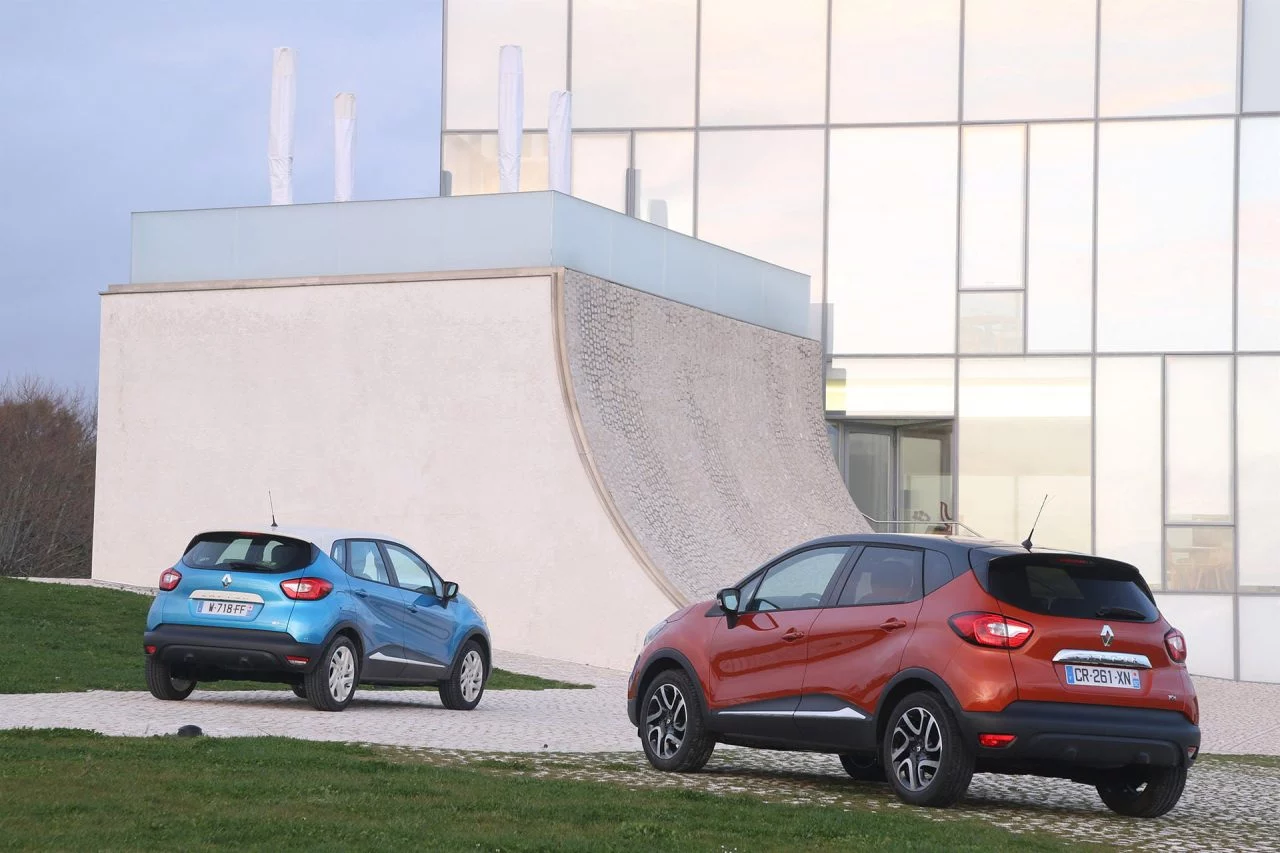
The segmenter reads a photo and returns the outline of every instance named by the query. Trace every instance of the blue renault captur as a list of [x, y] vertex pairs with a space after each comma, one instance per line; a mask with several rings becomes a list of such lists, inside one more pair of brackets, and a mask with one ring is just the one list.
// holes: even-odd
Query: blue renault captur
[[474, 604], [406, 544], [389, 536], [351, 531], [276, 527], [208, 531], [194, 536], [180, 561], [160, 575], [158, 594], [149, 613], [144, 638], [147, 684], [152, 695], [161, 700], [184, 700], [200, 681], [243, 680], [286, 683], [318, 710], [340, 711], [350, 703], [357, 685], [437, 686], [443, 705], [458, 711], [477, 707], [491, 669], [491, 639], [484, 618]]

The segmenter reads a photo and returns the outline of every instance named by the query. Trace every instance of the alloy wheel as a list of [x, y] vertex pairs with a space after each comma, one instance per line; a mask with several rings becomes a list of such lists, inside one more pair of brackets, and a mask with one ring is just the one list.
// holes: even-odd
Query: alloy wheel
[[943, 730], [937, 719], [925, 708], [917, 706], [910, 708], [900, 716], [893, 732], [890, 751], [891, 771], [903, 787], [909, 791], [922, 791], [931, 783], [940, 769], [943, 749]]
[[688, 706], [682, 693], [675, 684], [667, 683], [661, 685], [650, 698], [646, 712], [646, 739], [651, 751], [661, 759], [669, 759], [679, 751], [684, 742], [688, 724]]
[[483, 659], [478, 651], [472, 649], [464, 656], [459, 684], [463, 699], [468, 703], [474, 702], [482, 690], [484, 670]]
[[333, 652], [329, 661], [328, 672], [328, 685], [329, 693], [336, 702], [344, 702], [350, 694], [354, 686], [355, 664], [354, 655], [349, 647], [343, 645], [337, 647]]

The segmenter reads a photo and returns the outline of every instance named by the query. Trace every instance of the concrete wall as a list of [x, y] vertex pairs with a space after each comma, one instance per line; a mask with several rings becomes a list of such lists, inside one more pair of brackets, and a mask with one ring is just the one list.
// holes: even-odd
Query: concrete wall
[[480, 604], [502, 649], [620, 668], [630, 667], [645, 631], [679, 604], [709, 596], [781, 550], [816, 536], [867, 529], [835, 469], [821, 413], [820, 344], [575, 272], [549, 268], [508, 274], [413, 276], [416, 280], [340, 279], [122, 286], [103, 297], [94, 578], [150, 586], [197, 530], [267, 521], [270, 489], [280, 523], [368, 529], [403, 537]]
[[649, 561], [686, 597], [695, 601], [731, 584], [780, 551], [818, 536], [871, 530], [850, 497], [834, 463], [822, 411], [821, 348], [818, 342], [727, 318], [570, 270], [564, 276], [565, 338], [573, 387], [585, 438], [606, 489]]
[[102, 300], [100, 415], [93, 577], [150, 586], [198, 528], [268, 520], [267, 489], [271, 489], [280, 522], [361, 527], [402, 536], [484, 609], [498, 647], [601, 665], [629, 668], [644, 630], [674, 609], [618, 534], [581, 462], [560, 378], [551, 274], [507, 278], [153, 292], [109, 292]]

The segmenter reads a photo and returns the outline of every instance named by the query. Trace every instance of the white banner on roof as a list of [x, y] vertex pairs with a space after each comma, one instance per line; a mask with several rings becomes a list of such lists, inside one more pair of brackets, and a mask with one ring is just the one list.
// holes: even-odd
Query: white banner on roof
[[499, 180], [499, 192], [519, 192], [523, 125], [523, 84], [522, 49], [516, 45], [505, 45], [500, 48], [499, 67], [498, 162]]
[[549, 175], [548, 189], [566, 194], [572, 194], [572, 125], [571, 121], [572, 95], [569, 91], [557, 90], [550, 94], [548, 117]]
[[334, 200], [339, 202], [350, 201], [352, 197], [354, 180], [354, 153], [356, 122], [356, 96], [352, 93], [340, 93], [334, 98], [335, 191]]
[[295, 108], [295, 76], [294, 53], [289, 47], [281, 47], [274, 50], [269, 126], [268, 153], [270, 184], [270, 204], [292, 204], [292, 185], [293, 131]]

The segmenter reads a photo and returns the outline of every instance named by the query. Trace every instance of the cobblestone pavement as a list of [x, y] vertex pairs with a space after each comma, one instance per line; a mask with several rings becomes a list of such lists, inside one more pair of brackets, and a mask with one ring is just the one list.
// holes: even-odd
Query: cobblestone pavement
[[[942, 822], [965, 818], [978, 819], [1015, 832], [1043, 832], [1086, 844], [1114, 845], [1136, 850], [1185, 851], [1280, 851], [1280, 766], [1252, 766], [1236, 760], [1210, 758], [1195, 768], [1178, 808], [1158, 821], [1120, 818], [1105, 808], [1092, 788], [1060, 780], [988, 775], [976, 775], [964, 801], [952, 810], [918, 810], [921, 817]], [[525, 755], [391, 748], [406, 760], [421, 760], [429, 763], [499, 769], [521, 775], [611, 783], [633, 788], [672, 788], [754, 796], [771, 803], [800, 803], [872, 811], [907, 808], [883, 785], [850, 781], [834, 756], [776, 752], [718, 747], [707, 767], [697, 774], [666, 774], [652, 770], [635, 750], [617, 753]]]
[[[624, 713], [626, 673], [496, 651], [494, 664], [504, 669], [597, 686], [592, 690], [489, 691], [475, 712], [449, 712], [441, 706], [434, 692], [361, 690], [345, 713], [320, 714], [285, 690], [231, 692], [197, 691], [185, 702], [160, 702], [141, 691], [0, 695], [0, 728], [87, 728], [108, 734], [138, 736], [175, 732], [183, 724], [197, 724], [212, 736], [278, 735], [379, 744], [420, 760], [504, 765], [509, 771], [614, 782], [632, 786], [686, 787], [721, 793], [747, 793], [775, 802], [813, 802], [848, 808], [901, 809], [885, 786], [852, 783], [832, 756], [772, 752], [720, 747], [705, 772], [689, 775], [656, 774], [645, 764]], [[936, 821], [970, 816], [1017, 831], [1043, 830], [1081, 841], [1117, 844], [1139, 849], [1280, 851], [1280, 763], [1252, 763], [1209, 755], [1197, 764], [1179, 807], [1160, 821], [1129, 821], [1110, 815], [1090, 787], [1056, 780], [985, 775], [976, 776], [966, 801], [956, 810], [921, 812]], [[1205, 753], [1280, 755], [1280, 686], [1196, 679], [1202, 706]]]

